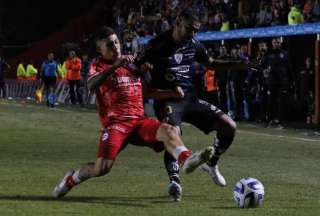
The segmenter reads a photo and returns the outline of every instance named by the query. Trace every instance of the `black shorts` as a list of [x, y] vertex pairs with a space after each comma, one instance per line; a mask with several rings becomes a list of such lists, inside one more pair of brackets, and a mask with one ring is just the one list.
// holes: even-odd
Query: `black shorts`
[[42, 78], [42, 79], [46, 88], [53, 87], [55, 87], [57, 78], [55, 77], [49, 77], [45, 76], [43, 77]]
[[180, 99], [168, 100], [159, 102], [155, 102], [155, 111], [157, 116], [159, 120], [164, 121], [172, 125], [177, 126], [181, 126], [181, 123], [184, 122], [190, 123], [202, 131], [207, 134], [214, 130], [214, 122], [222, 116], [225, 113], [213, 105], [203, 100], [199, 99], [193, 94], [186, 94], [184, 98]]

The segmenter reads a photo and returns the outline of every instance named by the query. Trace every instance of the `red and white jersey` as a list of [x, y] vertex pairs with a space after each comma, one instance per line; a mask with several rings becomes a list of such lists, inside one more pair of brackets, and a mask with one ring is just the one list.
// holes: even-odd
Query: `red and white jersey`
[[[142, 84], [139, 76], [133, 70], [128, 67], [120, 67], [101, 85], [96, 90], [96, 94], [98, 106], [99, 113], [101, 122], [104, 127], [113, 122], [123, 121], [130, 119], [136, 119], [140, 118], [144, 116], [143, 102], [142, 91]], [[104, 59], [100, 57], [94, 60], [91, 65], [89, 73], [89, 79], [107, 70], [112, 66]]]

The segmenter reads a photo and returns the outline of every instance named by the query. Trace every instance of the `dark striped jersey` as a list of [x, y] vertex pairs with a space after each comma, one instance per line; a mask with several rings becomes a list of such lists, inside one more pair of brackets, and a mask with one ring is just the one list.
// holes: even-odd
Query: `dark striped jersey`
[[172, 37], [172, 29], [158, 36], [150, 41], [148, 46], [145, 52], [139, 59], [139, 63], [150, 62], [154, 67], [151, 73], [151, 81], [150, 86], [154, 88], [165, 89], [171, 89], [177, 86], [181, 86], [185, 90], [190, 90], [194, 89], [194, 81], [196, 69], [195, 62], [200, 63], [208, 63], [209, 57], [205, 48], [201, 43], [194, 39], [181, 44], [177, 44]]

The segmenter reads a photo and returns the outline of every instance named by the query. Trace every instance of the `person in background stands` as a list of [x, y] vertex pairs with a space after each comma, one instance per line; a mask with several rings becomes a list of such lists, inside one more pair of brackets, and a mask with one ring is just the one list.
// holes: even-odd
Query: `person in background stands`
[[65, 61], [67, 72], [67, 79], [69, 83], [70, 91], [69, 89], [71, 103], [74, 105], [78, 103], [82, 106], [83, 102], [82, 96], [80, 91], [81, 83], [81, 59], [76, 56], [76, 52], [74, 51], [70, 51], [69, 54], [69, 58]]

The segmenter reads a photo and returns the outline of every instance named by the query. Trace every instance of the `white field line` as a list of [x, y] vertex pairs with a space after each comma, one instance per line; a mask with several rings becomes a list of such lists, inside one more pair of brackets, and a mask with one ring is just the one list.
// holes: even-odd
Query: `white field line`
[[[238, 128], [237, 133], [249, 134], [259, 136], [274, 138], [286, 139], [298, 141], [311, 142], [319, 142], [320, 144], [320, 139], [314, 139], [291, 136], [279, 135], [270, 134], [263, 132], [254, 132], [246, 130], [239, 130]], [[187, 123], [183, 123], [184, 126], [188, 126], [193, 127], [191, 124]]]
[[[46, 107], [42, 105], [43, 104], [38, 105], [23, 103], [13, 103], [1, 102], [0, 105], [12, 106], [19, 107], [28, 108], [32, 108], [32, 109], [34, 108], [41, 109]], [[48, 111], [56, 111], [68, 113], [72, 113], [74, 111], [62, 109], [56, 107], [51, 110], [49, 107], [47, 107]]]
[[[268, 137], [273, 138], [277, 138], [294, 140], [308, 142], [319, 142], [320, 144], [320, 139], [314, 139], [298, 137], [293, 136], [277, 135], [265, 133], [259, 132], [254, 132], [246, 130], [237, 130], [238, 133], [250, 134], [252, 135]], [[70, 113], [74, 111], [61, 109], [57, 108], [54, 108], [53, 111], [57, 111], [61, 112]], [[21, 106], [21, 107], [25, 106], [29, 108], [32, 106], [28, 106], [21, 104], [16, 104], [2, 103], [0, 104], [6, 105]], [[188, 126], [193, 126], [187, 123], [183, 123], [183, 125]]]
[[288, 139], [300, 141], [309, 142], [319, 142], [320, 144], [320, 139], [314, 139], [306, 138], [291, 136], [280, 135], [276, 135], [265, 133], [259, 132], [255, 132], [244, 130], [237, 130], [238, 133], [252, 134], [253, 135], [262, 136], [266, 137], [275, 138]]

